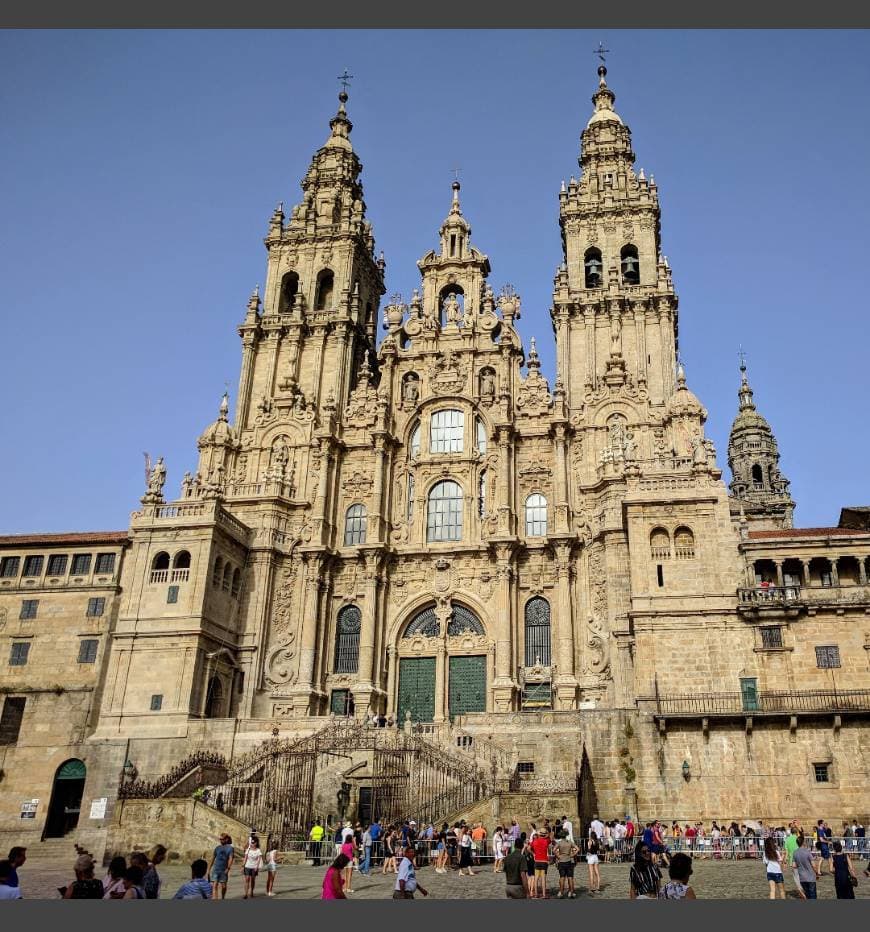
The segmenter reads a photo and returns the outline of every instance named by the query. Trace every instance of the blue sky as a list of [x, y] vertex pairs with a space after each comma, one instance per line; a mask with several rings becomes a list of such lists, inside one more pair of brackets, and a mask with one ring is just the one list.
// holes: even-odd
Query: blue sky
[[216, 415], [225, 381], [235, 397], [241, 353], [236, 329], [253, 286], [264, 278], [266, 221], [278, 199], [294, 205], [312, 153], [325, 141], [343, 68], [355, 75], [348, 107], [378, 248], [387, 254], [387, 291], [408, 294], [418, 281], [417, 258], [436, 245], [437, 229], [449, 206], [453, 166], [461, 166], [463, 211], [472, 224], [474, 244], [490, 257], [494, 289], [510, 281], [523, 297], [522, 336], [536, 336], [546, 375], [552, 376], [553, 346], [549, 315], [553, 273], [561, 258], [557, 211], [559, 182], [577, 171], [579, 136], [591, 111], [598, 40], [610, 47], [608, 80], [633, 137], [639, 165], [656, 176], [663, 210], [662, 236], [680, 298], [680, 346], [690, 386], [709, 409], [708, 428], [727, 478], [726, 437], [737, 406], [737, 348], [745, 347], [757, 404], [775, 429], [801, 526], [836, 524], [840, 506], [868, 503], [866, 242], [870, 195], [867, 177], [870, 33], [836, 31], [451, 31], [0, 32], [0, 204], [0, 307], [3, 317], [0, 370], [3, 410], [0, 533], [124, 528], [144, 489], [142, 451], [167, 458], [169, 495], [196, 462], [196, 437]]

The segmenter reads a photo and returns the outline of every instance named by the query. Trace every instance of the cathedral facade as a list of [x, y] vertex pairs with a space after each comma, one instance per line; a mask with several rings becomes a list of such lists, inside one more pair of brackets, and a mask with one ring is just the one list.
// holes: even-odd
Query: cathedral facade
[[[306, 737], [337, 718], [382, 716], [400, 729], [423, 731], [447, 755], [497, 748], [514, 790], [577, 789], [579, 814], [697, 819], [866, 818], [870, 749], [870, 523], [863, 509], [846, 510], [838, 528], [797, 529], [773, 431], [758, 410], [744, 366], [727, 456], [733, 479], [726, 488], [705, 423], [708, 413], [690, 389], [678, 353], [678, 300], [662, 243], [657, 185], [636, 168], [630, 131], [619, 116], [602, 66], [591, 117], [581, 136], [580, 173], [558, 192], [562, 250], [550, 308], [557, 358], [554, 384], [542, 374], [534, 340], [525, 348], [517, 330], [522, 300], [508, 287], [494, 293], [488, 257], [474, 245], [456, 182], [436, 248], [419, 259], [420, 284], [408, 301], [385, 299], [385, 261], [376, 252], [344, 95], [302, 184], [303, 198], [287, 215], [279, 205], [268, 223], [266, 285], [251, 296], [241, 326], [241, 373], [233, 415], [227, 396], [199, 440], [198, 470], [184, 475], [178, 498], [165, 500], [166, 466], [159, 460], [126, 533], [0, 538], [3, 637], [18, 661], [4, 669], [2, 830], [20, 837], [25, 800], [39, 798], [31, 831], [56, 836], [62, 779], [79, 780], [80, 831], [108, 832], [125, 767], [154, 780], [195, 749], [217, 750], [231, 761], [274, 737]], [[76, 661], [59, 659], [58, 644], [84, 644]], [[102, 565], [66, 563], [90, 552]], [[40, 606], [26, 619], [21, 595]]]

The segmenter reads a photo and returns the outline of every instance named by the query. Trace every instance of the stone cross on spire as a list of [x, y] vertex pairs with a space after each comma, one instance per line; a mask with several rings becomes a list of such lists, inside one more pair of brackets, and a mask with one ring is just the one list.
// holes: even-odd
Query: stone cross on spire
[[342, 92], [346, 95], [347, 89], [350, 85], [350, 81], [352, 80], [354, 76], [348, 73], [347, 67], [345, 68], [342, 75], [338, 76], [338, 79], [341, 84], [342, 88]]
[[599, 42], [598, 49], [593, 50], [593, 54], [597, 55], [602, 63], [605, 64], [605, 55], [611, 51], [605, 48], [603, 42]]

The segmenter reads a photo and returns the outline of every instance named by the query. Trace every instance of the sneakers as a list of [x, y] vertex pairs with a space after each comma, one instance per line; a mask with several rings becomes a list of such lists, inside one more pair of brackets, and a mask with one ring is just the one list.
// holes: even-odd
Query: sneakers
[[557, 893], [556, 898], [560, 899], [563, 898], [563, 894], [561, 891]]

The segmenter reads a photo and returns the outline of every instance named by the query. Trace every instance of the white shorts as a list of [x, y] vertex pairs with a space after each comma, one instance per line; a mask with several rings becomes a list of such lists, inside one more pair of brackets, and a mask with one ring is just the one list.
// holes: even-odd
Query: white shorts
[[596, 854], [587, 854], [586, 859], [586, 863], [589, 865], [597, 865], [599, 862], [599, 856]]

